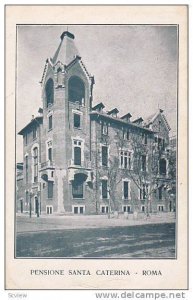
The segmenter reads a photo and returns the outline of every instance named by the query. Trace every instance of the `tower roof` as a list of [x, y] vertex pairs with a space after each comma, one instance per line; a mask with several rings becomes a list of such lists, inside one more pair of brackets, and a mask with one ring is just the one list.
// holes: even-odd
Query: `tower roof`
[[60, 37], [61, 40], [59, 45], [53, 57], [51, 60], [53, 64], [57, 63], [59, 61], [63, 63], [64, 65], [68, 65], [76, 56], [79, 56], [79, 54], [75, 44], [74, 41], [75, 38], [73, 34], [68, 31], [64, 31]]

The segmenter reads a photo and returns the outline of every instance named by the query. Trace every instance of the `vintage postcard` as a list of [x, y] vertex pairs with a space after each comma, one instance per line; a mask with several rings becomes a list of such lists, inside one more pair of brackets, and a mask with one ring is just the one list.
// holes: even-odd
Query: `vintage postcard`
[[187, 6], [48, 6], [34, 5], [19, 6], [9, 5], [5, 7], [6, 27], [6, 233], [6, 289], [184, 289], [188, 289], [188, 250], [187, 143]]

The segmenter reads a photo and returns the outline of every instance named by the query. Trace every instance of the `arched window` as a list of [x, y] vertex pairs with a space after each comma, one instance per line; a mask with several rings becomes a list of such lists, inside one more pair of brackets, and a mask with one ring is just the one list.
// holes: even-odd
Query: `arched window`
[[69, 101], [74, 102], [78, 102], [82, 105], [84, 105], [85, 97], [85, 87], [83, 82], [80, 78], [76, 77], [71, 77], [68, 84], [68, 91]]
[[166, 160], [164, 159], [160, 159], [159, 164], [159, 174], [162, 175], [166, 175]]
[[54, 100], [54, 83], [52, 79], [51, 78], [47, 81], [45, 89], [46, 95], [46, 105], [48, 108], [49, 104], [53, 104]]

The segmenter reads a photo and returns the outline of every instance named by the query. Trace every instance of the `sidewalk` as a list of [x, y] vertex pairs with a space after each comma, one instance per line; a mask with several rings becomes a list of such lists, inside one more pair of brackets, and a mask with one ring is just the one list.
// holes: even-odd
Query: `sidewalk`
[[68, 230], [79, 229], [99, 228], [118, 227], [125, 227], [152, 224], [175, 223], [175, 218], [174, 214], [161, 213], [163, 214], [152, 215], [147, 218], [144, 214], [142, 218], [134, 219], [133, 215], [129, 215], [128, 220], [122, 215], [117, 218], [110, 218], [109, 220], [107, 215], [71, 215], [73, 216], [65, 215], [58, 216], [52, 215], [51, 216], [45, 215], [41, 215], [38, 219], [35, 215], [30, 218], [29, 219], [29, 215], [17, 215], [16, 220], [17, 225], [15, 230], [19, 233], [26, 232], [32, 232], [53, 230], [68, 229]]

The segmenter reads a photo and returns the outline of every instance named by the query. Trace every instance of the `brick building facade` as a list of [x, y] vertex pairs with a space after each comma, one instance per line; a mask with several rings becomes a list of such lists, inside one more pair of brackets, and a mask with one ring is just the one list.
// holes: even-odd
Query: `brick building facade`
[[42, 90], [42, 108], [38, 110], [39, 115], [31, 120], [19, 133], [23, 138], [23, 184], [25, 188], [21, 192], [18, 186], [19, 192], [23, 194], [25, 210], [37, 214], [61, 214], [65, 213], [84, 214], [109, 213], [110, 210], [129, 213], [142, 212], [173, 211], [174, 205], [168, 192], [170, 188], [169, 161], [169, 132], [170, 128], [162, 110], [160, 110], [146, 120], [139, 118], [133, 121], [129, 112], [120, 118], [118, 108], [114, 108], [110, 111], [106, 111], [103, 102], [93, 106], [93, 95], [94, 77], [90, 76], [79, 54], [74, 42], [74, 35], [66, 30], [61, 36], [60, 44], [53, 58], [47, 59], [41, 80]]

